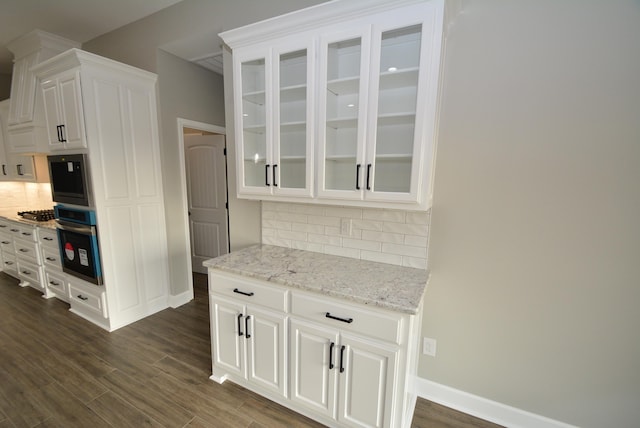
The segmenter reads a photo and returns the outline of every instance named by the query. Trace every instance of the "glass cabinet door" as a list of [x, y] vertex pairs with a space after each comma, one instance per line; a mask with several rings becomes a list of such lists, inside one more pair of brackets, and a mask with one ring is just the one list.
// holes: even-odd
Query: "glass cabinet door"
[[244, 180], [244, 186], [257, 187], [266, 187], [269, 183], [267, 163], [268, 146], [266, 124], [266, 92], [265, 88], [266, 76], [265, 59], [263, 58], [240, 63], [241, 85], [241, 117], [236, 119], [242, 123], [242, 148]]
[[275, 138], [274, 151], [273, 179], [274, 193], [285, 193], [296, 194], [296, 191], [309, 195], [311, 186], [310, 167], [310, 150], [311, 140], [309, 134], [308, 119], [310, 108], [308, 97], [308, 77], [309, 69], [307, 48], [291, 52], [277, 53], [277, 65], [278, 69], [277, 78], [276, 113], [275, 120], [277, 129]]
[[365, 30], [339, 38], [325, 39], [322, 44], [320, 79], [320, 106], [319, 137], [321, 164], [319, 171], [319, 191], [321, 195], [339, 198], [360, 198], [363, 190], [364, 154], [365, 110], [367, 92], [366, 88], [367, 82], [362, 76], [369, 71], [366, 66], [368, 62], [368, 38]]
[[374, 150], [369, 146], [369, 151], [374, 153], [372, 166], [367, 165], [367, 186], [374, 192], [405, 194], [415, 192], [416, 182], [415, 161], [416, 145], [421, 144], [416, 139], [416, 116], [422, 32], [422, 25], [416, 25], [382, 32], [379, 41], [380, 45], [377, 90], [377, 105], [375, 113], [375, 130], [370, 142], [375, 145]]

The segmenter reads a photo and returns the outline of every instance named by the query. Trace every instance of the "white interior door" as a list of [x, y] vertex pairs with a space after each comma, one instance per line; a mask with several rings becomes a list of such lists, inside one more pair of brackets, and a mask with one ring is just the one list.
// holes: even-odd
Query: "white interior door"
[[206, 274], [207, 270], [202, 265], [203, 261], [220, 256], [229, 252], [227, 200], [226, 164], [225, 157], [225, 135], [184, 135], [184, 144], [189, 216], [189, 223], [193, 271]]

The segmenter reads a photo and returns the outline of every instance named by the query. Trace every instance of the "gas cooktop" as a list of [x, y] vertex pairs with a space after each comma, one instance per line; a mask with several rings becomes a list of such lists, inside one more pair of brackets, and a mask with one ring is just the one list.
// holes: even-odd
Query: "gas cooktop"
[[17, 214], [25, 219], [35, 221], [46, 221], [53, 220], [55, 217], [53, 208], [49, 210], [40, 210], [26, 211], [18, 212]]

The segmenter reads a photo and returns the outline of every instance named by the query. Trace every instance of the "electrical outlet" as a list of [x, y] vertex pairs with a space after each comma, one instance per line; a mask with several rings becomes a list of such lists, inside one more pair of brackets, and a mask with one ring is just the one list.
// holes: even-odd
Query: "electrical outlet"
[[424, 337], [423, 346], [423, 354], [435, 357], [436, 355], [436, 340], [432, 338]]
[[341, 222], [340, 234], [346, 236], [351, 236], [352, 234], [352, 219], [343, 218], [342, 217]]

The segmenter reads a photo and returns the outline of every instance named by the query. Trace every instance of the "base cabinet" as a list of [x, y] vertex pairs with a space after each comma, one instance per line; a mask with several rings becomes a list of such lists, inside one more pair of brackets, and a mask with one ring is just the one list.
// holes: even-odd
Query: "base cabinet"
[[417, 332], [419, 316], [373, 308], [297, 289], [292, 289], [247, 277], [227, 273], [209, 268], [209, 290], [212, 344], [212, 379], [220, 383], [228, 379], [283, 405], [330, 426], [351, 427], [409, 427], [416, 395], [407, 393], [410, 377], [415, 375]]

